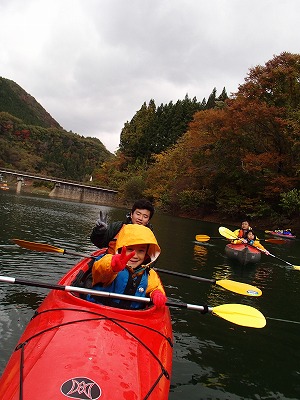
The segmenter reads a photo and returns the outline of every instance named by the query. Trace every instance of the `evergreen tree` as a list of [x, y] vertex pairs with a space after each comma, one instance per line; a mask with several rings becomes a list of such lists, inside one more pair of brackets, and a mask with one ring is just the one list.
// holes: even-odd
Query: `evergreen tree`
[[171, 101], [167, 104], [162, 104], [156, 109], [154, 100], [150, 100], [149, 105], [145, 103], [143, 105], [130, 122], [127, 122], [121, 132], [121, 140], [120, 149], [125, 155], [139, 160], [143, 159], [150, 162], [154, 154], [158, 154], [164, 151], [171, 146], [175, 144], [180, 137], [186, 132], [189, 123], [192, 121], [194, 113], [202, 109], [202, 105], [197, 101], [196, 96], [191, 100], [186, 93], [184, 100], [178, 100], [175, 104]]
[[210, 109], [215, 107], [216, 103], [216, 92], [217, 92], [216, 88], [214, 88], [208, 99], [206, 106], [206, 109]]
[[228, 99], [227, 91], [226, 91], [225, 87], [224, 87], [221, 94], [217, 99], [219, 101], [223, 101], [223, 102]]

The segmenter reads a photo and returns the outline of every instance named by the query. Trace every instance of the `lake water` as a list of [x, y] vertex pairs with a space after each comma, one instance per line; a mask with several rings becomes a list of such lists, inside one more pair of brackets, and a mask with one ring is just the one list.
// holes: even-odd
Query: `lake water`
[[[197, 246], [193, 243], [196, 234], [205, 234], [218, 238], [218, 224], [155, 214], [152, 221], [157, 238], [162, 250], [157, 267], [187, 274], [216, 279], [230, 279], [254, 285], [264, 291], [261, 297], [245, 297], [226, 290], [219, 286], [164, 274], [160, 274], [169, 298], [192, 304], [215, 306], [232, 303], [246, 304], [259, 309], [267, 319], [267, 326], [262, 329], [245, 328], [231, 323], [211, 314], [202, 315], [198, 312], [185, 309], [171, 309], [175, 342], [174, 349], [172, 378], [169, 400], [232, 399], [300, 399], [300, 271], [296, 271], [277, 259], [263, 255], [260, 263], [253, 266], [241, 267], [231, 264], [225, 256], [224, 249], [226, 241], [215, 239]], [[45, 243], [69, 250], [86, 253], [96, 249], [89, 241], [90, 232], [99, 214], [100, 206], [58, 200], [42, 197], [4, 192], [0, 191], [0, 237], [1, 275], [56, 283], [68, 269], [79, 260], [73, 256], [63, 256], [56, 253], [41, 253], [20, 248], [10, 241], [14, 238]], [[47, 289], [29, 287], [0, 283], [0, 374], [28, 321], [47, 293]], [[300, 265], [300, 243], [296, 240], [282, 245], [263, 243], [271, 253], [295, 265]], [[123, 220], [127, 210], [108, 207], [100, 208], [109, 213], [111, 220]], [[264, 231], [258, 231], [259, 237], [264, 238]], [[230, 229], [238, 228], [226, 225]]]

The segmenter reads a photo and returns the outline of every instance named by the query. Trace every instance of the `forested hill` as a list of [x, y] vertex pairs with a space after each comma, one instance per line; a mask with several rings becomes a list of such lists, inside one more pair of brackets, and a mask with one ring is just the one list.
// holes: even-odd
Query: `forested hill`
[[67, 179], [85, 182], [89, 180], [95, 168], [99, 167], [113, 156], [98, 139], [83, 137], [78, 134], [64, 130], [38, 102], [17, 84], [10, 80], [0, 77], [0, 167], [14, 169]]
[[24, 124], [40, 126], [46, 128], [58, 128], [62, 129], [58, 122], [54, 120], [50, 114], [29, 94], [16, 83], [14, 81], [0, 77], [0, 112], [6, 112], [22, 120]]

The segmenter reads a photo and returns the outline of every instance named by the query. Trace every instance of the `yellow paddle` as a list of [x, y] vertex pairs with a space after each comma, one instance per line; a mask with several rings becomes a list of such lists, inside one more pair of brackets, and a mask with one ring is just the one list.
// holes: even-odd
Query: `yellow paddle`
[[257, 328], [263, 328], [266, 324], [265, 317], [256, 309], [250, 306], [238, 304], [226, 304], [215, 307], [212, 311], [212, 313], [221, 317], [226, 320], [242, 326], [249, 326]]
[[[211, 237], [207, 235], [203, 234], [200, 234], [195, 236], [196, 241], [201, 242], [205, 242], [211, 240], [209, 239], [220, 240], [224, 240], [224, 238], [222, 237]], [[275, 244], [281, 244], [285, 243], [285, 241], [281, 239], [275, 239], [272, 238], [268, 239], [260, 239], [260, 241], [263, 241]]]
[[[167, 301], [166, 305], [171, 306], [169, 307], [183, 308], [200, 311], [202, 314], [211, 313], [237, 325], [256, 328], [263, 328], [266, 324], [266, 320], [263, 314], [255, 308], [246, 305], [236, 304], [226, 304], [214, 307], [204, 306], [171, 301]], [[39, 282], [21, 279], [5, 276], [0, 276], [0, 282], [30, 286], [47, 288], [55, 290], [59, 290], [84, 294], [90, 294], [94, 296], [117, 298], [126, 300], [151, 303], [151, 299], [147, 297], [141, 297], [100, 291], [91, 289], [81, 288], [74, 286], [67, 286], [56, 284], [52, 284], [44, 282]]]
[[[199, 277], [192, 275], [185, 274], [178, 272], [166, 270], [164, 269], [154, 268], [156, 271], [167, 274], [180, 276], [185, 278], [189, 278], [195, 280], [206, 282], [218, 285], [230, 291], [243, 295], [249, 296], [253, 296], [257, 297], [262, 295], [262, 291], [258, 288], [254, 286], [247, 284], [225, 279], [216, 281], [217, 280]], [[80, 253], [76, 253], [50, 245], [41, 243], [31, 242], [23, 240], [17, 239], [12, 239], [13, 242], [22, 247], [32, 250], [44, 252], [53, 252], [63, 254], [69, 254], [82, 257], [89, 257], [93, 258], [93, 256], [85, 254]]]
[[[219, 232], [220, 234], [228, 239], [235, 240], [235, 239], [239, 239], [237, 235], [232, 231], [225, 227], [219, 227]], [[290, 263], [270, 253], [268, 255], [277, 259], [283, 262], [292, 267], [296, 270], [300, 270], [300, 266], [297, 266]], [[261, 249], [256, 246], [252, 245], [251, 246], [263, 252]]]
[[182, 277], [209, 283], [215, 284], [235, 293], [248, 296], [253, 296], [257, 297], [262, 295], [262, 291], [258, 288], [249, 284], [239, 282], [227, 279], [220, 280], [216, 281], [216, 280], [185, 274], [178, 272], [157, 268], [156, 267], [153, 269], [160, 273], [165, 273], [170, 275], [174, 275]]

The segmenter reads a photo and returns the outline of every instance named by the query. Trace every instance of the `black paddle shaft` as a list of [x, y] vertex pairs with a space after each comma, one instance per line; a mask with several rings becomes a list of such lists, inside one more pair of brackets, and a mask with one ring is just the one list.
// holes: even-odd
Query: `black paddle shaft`
[[156, 270], [158, 272], [164, 273], [172, 275], [179, 276], [192, 279], [195, 280], [212, 283], [215, 284], [216, 282], [216, 280], [212, 279], [204, 278], [191, 275], [185, 274], [178, 272], [161, 269], [155, 267], [154, 270]]

